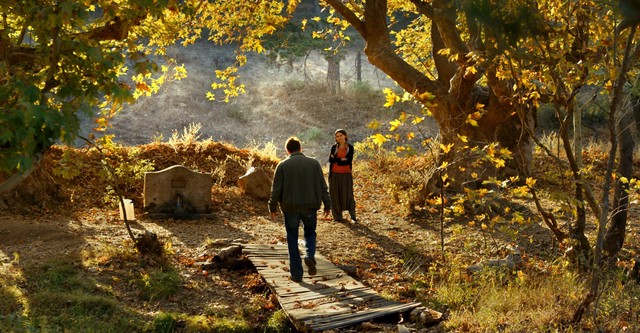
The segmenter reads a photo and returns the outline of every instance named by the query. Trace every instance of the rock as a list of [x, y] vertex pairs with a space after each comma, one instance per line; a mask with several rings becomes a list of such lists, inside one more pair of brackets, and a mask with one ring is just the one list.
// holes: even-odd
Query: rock
[[239, 258], [242, 253], [242, 247], [239, 245], [234, 245], [222, 249], [213, 257], [213, 261], [217, 263], [228, 262], [235, 259]]
[[272, 180], [270, 176], [261, 168], [251, 167], [245, 174], [238, 179], [238, 185], [241, 190], [245, 193], [255, 197], [259, 199], [268, 199], [270, 195]]
[[363, 332], [374, 331], [378, 331], [380, 330], [380, 326], [372, 323], [370, 322], [364, 322], [360, 324], [359, 331]]
[[145, 231], [144, 234], [139, 235], [136, 239], [135, 244], [136, 249], [143, 255], [150, 255], [161, 256], [163, 251], [163, 242], [159, 241], [156, 234], [149, 231]]
[[447, 319], [448, 316], [444, 313], [439, 312], [425, 307], [417, 307], [411, 311], [409, 317], [411, 322], [419, 323], [419, 324], [428, 326], [435, 325]]
[[350, 276], [354, 278], [358, 278], [357, 268], [356, 266], [348, 265], [337, 265], [337, 267], [341, 269]]
[[505, 268], [512, 270], [521, 270], [523, 262], [519, 249], [512, 249], [512, 253], [508, 254], [505, 258], [500, 259], [496, 259], [486, 260], [474, 265], [467, 266], [467, 271], [471, 273], [475, 273], [481, 271], [486, 267]]

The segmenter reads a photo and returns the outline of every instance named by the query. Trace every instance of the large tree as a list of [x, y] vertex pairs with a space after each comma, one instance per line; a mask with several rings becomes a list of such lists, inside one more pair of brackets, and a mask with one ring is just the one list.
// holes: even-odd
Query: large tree
[[[55, 142], [72, 143], [78, 134], [81, 116], [94, 120], [98, 129], [108, 126], [108, 118], [119, 111], [123, 103], [131, 102], [135, 97], [155, 92], [169, 73], [180, 78], [185, 72], [178, 66], [170, 70], [171, 60], [163, 58], [165, 47], [179, 41], [187, 45], [203, 35], [216, 43], [236, 43], [238, 51], [236, 64], [241, 65], [246, 61], [242, 52], [261, 51], [260, 38], [280, 27], [286, 19], [285, 14], [292, 11], [295, 1], [287, 8], [285, 3], [277, 1], [123, 0], [43, 0], [37, 1], [3, 0], [0, 5], [0, 170], [15, 174], [0, 186], [0, 192], [10, 189], [26, 177], [40, 156]], [[233, 79], [234, 68], [217, 72], [223, 80], [214, 85], [214, 89], [223, 88], [229, 96], [243, 90]]]
[[[540, 1], [518, 0], [415, 0], [405, 1], [383, 0], [353, 1], [324, 0], [342, 18], [350, 23], [366, 41], [365, 52], [370, 62], [385, 72], [431, 112], [440, 127], [442, 144], [450, 152], [442, 156], [450, 165], [467, 157], [465, 153], [494, 141], [512, 150], [520, 174], [529, 177], [535, 108], [541, 101], [553, 107], [561, 126], [560, 133], [564, 155], [558, 157], [557, 163], [572, 176], [575, 195], [569, 200], [575, 220], [571, 224], [568, 232], [563, 231], [553, 216], [537, 203], [543, 217], [560, 242], [568, 239], [582, 267], [592, 270], [594, 274], [590, 292], [574, 316], [577, 322], [597, 294], [604, 258], [613, 259], [622, 246], [625, 238], [634, 142], [630, 130], [630, 114], [624, 113], [625, 87], [637, 82], [637, 67], [640, 51], [636, 29], [640, 21], [640, 6], [636, 0], [602, 1], [583, 0], [573, 1], [549, 0]], [[584, 179], [585, 171], [581, 165], [582, 136], [570, 137], [572, 121], [578, 124], [582, 113], [597, 95], [602, 95], [609, 122], [610, 148], [601, 200], [597, 200], [589, 185]], [[587, 237], [586, 207], [591, 209], [598, 229], [597, 240], [592, 244]], [[462, 183], [468, 181], [463, 172], [451, 173]], [[473, 170], [461, 162], [467, 173], [487, 170], [486, 166]], [[615, 187], [613, 202], [608, 194]], [[581, 98], [588, 102], [578, 103]]]
[[520, 173], [527, 169], [531, 161], [532, 142], [526, 132], [526, 128], [533, 128], [535, 119], [535, 98], [517, 98], [516, 79], [506, 65], [509, 58], [519, 56], [525, 40], [546, 35], [549, 25], [543, 18], [535, 1], [484, 1], [480, 0], [462, 1], [441, 0], [425, 1], [420, 0], [402, 1], [381, 0], [351, 1], [325, 0], [330, 7], [359, 32], [366, 42], [365, 53], [371, 63], [381, 69], [428, 109], [439, 125], [442, 145], [451, 148], [442, 158], [451, 165], [456, 164], [462, 166], [455, 172], [459, 184], [469, 180], [468, 175], [491, 171], [486, 164], [473, 170], [466, 161], [474, 147], [482, 147], [492, 142], [499, 142], [513, 153]]

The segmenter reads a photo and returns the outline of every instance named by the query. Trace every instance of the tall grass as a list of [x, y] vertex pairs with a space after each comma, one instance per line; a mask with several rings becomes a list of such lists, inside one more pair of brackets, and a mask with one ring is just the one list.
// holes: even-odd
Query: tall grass
[[544, 275], [528, 274], [522, 271], [512, 272], [497, 270], [488, 270], [460, 281], [453, 275], [445, 276], [443, 281], [432, 286], [436, 291], [434, 297], [435, 302], [447, 304], [451, 310], [451, 317], [444, 326], [453, 330], [509, 332], [545, 332], [555, 330], [572, 315], [572, 311], [579, 302], [586, 289], [581, 279], [575, 275], [568, 272], [556, 275]]
[[[527, 234], [527, 229], [539, 229], [538, 223], [518, 225], [511, 231], [519, 237], [512, 237], [502, 229], [491, 236], [491, 249], [507, 244], [519, 244], [525, 252], [525, 261], [522, 267], [513, 270], [484, 268], [481, 272], [473, 274], [466, 270], [469, 265], [493, 258], [486, 258], [486, 254], [504, 256], [481, 247], [490, 246], [478, 240], [478, 235], [464, 221], [464, 216], [447, 216], [445, 222], [445, 242], [448, 250], [446, 262], [433, 261], [428, 271], [416, 270], [416, 260], [420, 255], [406, 249], [402, 263], [403, 271], [412, 273], [405, 276], [412, 289], [411, 294], [431, 308], [447, 312], [449, 317], [440, 327], [447, 332], [640, 332], [640, 286], [634, 282], [625, 284], [619, 268], [609, 270], [602, 289], [589, 313], [579, 325], [574, 326], [570, 324], [574, 311], [587, 292], [590, 276], [577, 271], [562, 256], [562, 252], [543, 246], [533, 246], [533, 241], [543, 241], [546, 237], [541, 230], [532, 235]], [[423, 185], [430, 166], [428, 159], [402, 158], [385, 150], [361, 144], [357, 147], [361, 158], [366, 155], [368, 161], [356, 164], [359, 180], [365, 188], [385, 188], [396, 203], [402, 203], [409, 193], [421, 194], [416, 189]], [[438, 222], [436, 206], [426, 203], [422, 211], [414, 212], [407, 210], [406, 218], [416, 223], [416, 227], [435, 228]], [[606, 142], [594, 141], [585, 146], [585, 161], [599, 162], [597, 157], [607, 153]], [[547, 133], [540, 140], [555, 154], [562, 157], [564, 153], [556, 133]], [[572, 216], [557, 213], [558, 208], [563, 202], [559, 198], [545, 196], [545, 204], [552, 205], [558, 203], [554, 211], [563, 222]], [[519, 200], [525, 204], [517, 210], [526, 209], [536, 215], [535, 207]], [[635, 246], [628, 246], [632, 257], [635, 253]], [[506, 191], [503, 199], [512, 200]], [[510, 210], [518, 207], [508, 205], [503, 207]], [[415, 250], [429, 253], [430, 249], [422, 249]], [[545, 171], [555, 168], [545, 165]], [[505, 209], [503, 219], [509, 215]], [[534, 154], [546, 154], [540, 150]], [[584, 168], [594, 167], [588, 164]]]

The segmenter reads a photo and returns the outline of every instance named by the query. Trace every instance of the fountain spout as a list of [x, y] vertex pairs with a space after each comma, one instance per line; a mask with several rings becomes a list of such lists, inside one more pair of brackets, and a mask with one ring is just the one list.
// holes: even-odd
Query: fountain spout
[[180, 193], [177, 193], [176, 196], [176, 205], [174, 211], [174, 215], [181, 215], [185, 214], [183, 199]]

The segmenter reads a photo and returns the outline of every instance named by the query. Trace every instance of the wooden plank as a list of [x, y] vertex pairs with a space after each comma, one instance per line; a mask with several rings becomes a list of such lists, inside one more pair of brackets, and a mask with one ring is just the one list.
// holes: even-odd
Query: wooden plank
[[350, 326], [384, 316], [408, 311], [421, 305], [418, 303], [401, 304], [399, 305], [391, 306], [381, 309], [370, 310], [364, 311], [356, 316], [335, 316], [324, 318], [318, 318], [322, 321], [313, 321], [313, 320], [305, 322], [305, 326], [309, 328], [312, 331], [321, 331], [343, 327]]
[[[338, 320], [343, 316], [346, 318], [351, 318], [360, 317], [364, 314], [380, 311], [381, 308], [383, 312], [390, 307], [398, 306], [397, 302], [383, 301], [372, 298], [367, 300], [352, 302], [332, 302], [312, 304], [307, 304], [308, 308], [303, 306], [299, 307], [294, 306], [288, 309], [287, 312], [294, 317], [301, 321], [317, 321], [320, 313], [324, 315], [330, 314], [331, 316], [327, 316], [331, 322]], [[381, 314], [386, 316], [386, 313]]]
[[318, 274], [313, 276], [304, 275], [302, 282], [294, 282], [290, 280], [289, 275], [288, 250], [286, 245], [273, 245], [245, 244], [242, 251], [249, 258], [276, 296], [282, 308], [298, 329], [306, 331], [319, 331], [349, 326], [379, 317], [410, 310], [420, 305], [420, 303], [403, 303], [387, 300], [381, 297], [372, 289], [352, 278], [321, 255], [316, 255]]
[[369, 288], [362, 289], [354, 289], [347, 292], [335, 292], [326, 290], [311, 291], [307, 293], [281, 297], [280, 302], [282, 305], [294, 302], [307, 301], [315, 300], [315, 299], [332, 297], [339, 300], [352, 298], [357, 297], [378, 296], [374, 291]]

